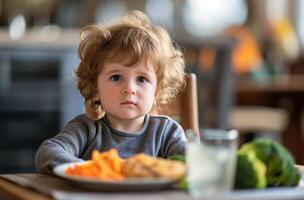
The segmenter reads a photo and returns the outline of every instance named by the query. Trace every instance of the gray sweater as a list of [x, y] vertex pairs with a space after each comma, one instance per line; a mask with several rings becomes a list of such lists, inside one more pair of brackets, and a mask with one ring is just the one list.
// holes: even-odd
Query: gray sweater
[[165, 158], [175, 154], [184, 154], [185, 152], [186, 137], [182, 128], [177, 122], [166, 116], [154, 116], [146, 115], [144, 125], [140, 131], [131, 133], [118, 131], [112, 128], [105, 117], [95, 121], [83, 114], [76, 117], [67, 124], [62, 132], [52, 138], [45, 140], [39, 148], [36, 154], [36, 167], [39, 172], [52, 173], [53, 168], [57, 165], [69, 162], [79, 162], [91, 159], [92, 150], [107, 151], [112, 148], [118, 149], [120, 157], [126, 158], [136, 154], [142, 152], [155, 157], [161, 157]]

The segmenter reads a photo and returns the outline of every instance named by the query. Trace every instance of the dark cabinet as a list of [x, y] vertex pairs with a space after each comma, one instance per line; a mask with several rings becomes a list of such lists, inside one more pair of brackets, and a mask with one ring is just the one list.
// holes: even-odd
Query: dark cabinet
[[76, 68], [78, 64], [77, 54], [75, 48], [50, 48], [37, 46], [28, 48], [6, 47], [0, 47], [0, 132], [1, 136], [0, 145], [0, 173], [19, 172], [31, 172], [35, 171], [34, 158], [36, 150], [44, 139], [51, 137], [57, 134], [70, 119], [83, 111], [83, 101], [74, 83], [73, 72]]

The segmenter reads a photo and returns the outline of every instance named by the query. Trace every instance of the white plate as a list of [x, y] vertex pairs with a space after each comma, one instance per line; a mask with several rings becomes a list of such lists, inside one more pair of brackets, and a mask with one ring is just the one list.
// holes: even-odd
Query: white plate
[[100, 191], [134, 191], [151, 190], [155, 190], [169, 188], [177, 182], [175, 180], [160, 178], [131, 178], [120, 181], [106, 181], [90, 178], [81, 177], [68, 175], [65, 172], [67, 168], [68, 167], [73, 165], [76, 163], [67, 163], [60, 165], [56, 166], [53, 170], [55, 174], [56, 175], [60, 177], [76, 183], [88, 189], [90, 189]]

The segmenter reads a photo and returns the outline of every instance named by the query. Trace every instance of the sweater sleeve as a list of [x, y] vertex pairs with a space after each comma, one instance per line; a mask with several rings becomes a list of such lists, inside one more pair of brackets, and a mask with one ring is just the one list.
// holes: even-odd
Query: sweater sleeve
[[47, 173], [51, 174], [54, 167], [60, 164], [71, 162], [79, 162], [84, 161], [80, 157], [86, 146], [88, 141], [90, 130], [89, 124], [79, 116], [69, 122], [65, 127], [62, 132], [52, 138], [46, 140], [42, 143], [37, 152], [35, 157], [36, 167], [38, 172]]

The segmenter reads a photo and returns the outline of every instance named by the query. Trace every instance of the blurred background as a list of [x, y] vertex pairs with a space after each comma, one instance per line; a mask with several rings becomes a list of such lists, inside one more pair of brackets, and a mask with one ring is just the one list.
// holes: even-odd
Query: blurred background
[[73, 72], [78, 65], [77, 48], [81, 28], [90, 23], [103, 23], [114, 17], [120, 16], [129, 10], [136, 9], [143, 11], [151, 18], [153, 22], [166, 28], [184, 53], [187, 64], [187, 72], [194, 72], [198, 76], [200, 128], [221, 128], [225, 129], [236, 128], [241, 132], [241, 143], [260, 137], [269, 137], [284, 144], [292, 153], [298, 164], [304, 164], [303, 134], [304, 70], [303, 48], [304, 40], [304, 1], [296, 0], [214, 0], [210, 1], [200, 0], [72, 0], [0, 0], [0, 131], [1, 135], [0, 150], [0, 173], [21, 172], [35, 172], [34, 161], [35, 152], [43, 140], [56, 135], [71, 118], [83, 111], [83, 101], [74, 84]]

